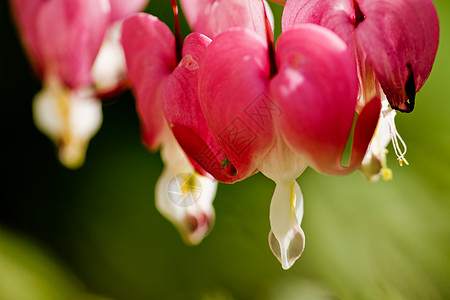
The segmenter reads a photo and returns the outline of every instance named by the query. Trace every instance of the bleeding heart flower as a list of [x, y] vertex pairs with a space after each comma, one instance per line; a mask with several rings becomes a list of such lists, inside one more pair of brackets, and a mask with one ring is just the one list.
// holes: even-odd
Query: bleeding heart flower
[[90, 72], [107, 27], [109, 23], [110, 13], [110, 6], [108, 1], [102, 0], [87, 1], [75, 0], [47, 0], [12, 0], [11, 5], [25, 48], [28, 52], [30, 60], [43, 82], [43, 90], [35, 97], [33, 105], [34, 120], [37, 126], [54, 141], [57, 146], [61, 163], [68, 167], [73, 168], [79, 167], [84, 161], [87, 144], [100, 125], [102, 119], [101, 112], [101, 102], [94, 98], [95, 94], [91, 87], [92, 80]]
[[[33, 107], [34, 119], [38, 128], [52, 139], [58, 147], [59, 156], [61, 163], [70, 168], [77, 168], [84, 162], [86, 149], [89, 141], [97, 131], [102, 121], [101, 102], [97, 97], [99, 93], [93, 87], [93, 78], [91, 73], [98, 74], [92, 70], [94, 63], [108, 27], [120, 17], [131, 13], [128, 5], [123, 6], [125, 2], [113, 1], [114, 16], [109, 0], [95, 0], [91, 1], [73, 0], [11, 0], [11, 7], [26, 50], [34, 68], [42, 80], [43, 86], [42, 92], [35, 96]], [[140, 0], [141, 6], [146, 2]]]
[[[300, 225], [303, 213], [303, 198], [296, 179], [309, 164], [320, 172], [336, 175], [349, 173], [359, 167], [376, 126], [381, 107], [379, 98], [375, 97], [365, 105], [359, 115], [354, 132], [352, 151], [349, 166], [341, 165], [342, 156], [351, 131], [357, 100], [357, 79], [352, 57], [343, 41], [329, 30], [315, 25], [306, 25], [284, 32], [278, 40], [276, 51], [274, 49], [268, 20], [266, 18], [266, 30], [268, 43], [255, 33], [245, 29], [231, 29], [216, 36], [206, 49], [204, 57], [196, 61], [199, 66], [198, 93], [200, 105], [190, 105], [194, 116], [204, 114], [206, 124], [202, 124], [203, 118], [180, 117], [169, 122], [175, 136], [186, 153], [204, 169], [220, 181], [233, 182], [244, 179], [259, 171], [276, 182], [276, 188], [271, 203], [269, 245], [285, 269], [289, 268], [302, 253], [304, 246], [304, 235]], [[180, 90], [192, 89], [187, 81], [178, 80]]]
[[380, 126], [384, 128], [379, 130], [362, 165], [363, 172], [370, 179], [376, 179], [383, 173], [385, 178], [391, 178], [390, 171], [385, 164], [385, 155], [387, 143], [382, 135], [389, 135], [400, 164], [409, 164], [404, 157], [406, 150], [406, 146], [398, 133], [394, 123], [395, 109], [405, 112], [410, 112], [414, 109], [416, 93], [421, 89], [430, 74], [437, 50], [439, 38], [439, 22], [435, 8], [430, 0], [397, 0], [393, 1], [381, 0], [340, 0], [336, 1], [324, 0], [295, 0], [288, 0], [284, 9], [282, 22], [283, 30], [288, 30], [300, 24], [307, 23], [314, 23], [331, 29], [343, 39], [354, 53], [360, 82], [360, 101], [361, 106], [375, 95], [390, 102], [390, 107], [385, 107], [380, 117]]
[[[200, 173], [194, 171], [194, 167], [176, 141], [165, 119], [163, 108], [168, 106], [168, 102], [175, 101], [181, 104], [184, 100], [198, 103], [196, 90], [197, 86], [197, 65], [195, 61], [209, 43], [210, 39], [198, 33], [194, 33], [187, 36], [182, 47], [177, 20], [177, 8], [173, 1], [176, 23], [176, 39], [169, 28], [155, 17], [150, 15], [141, 13], [126, 19], [123, 24], [122, 37], [122, 42], [126, 58], [129, 77], [136, 97], [138, 113], [141, 121], [142, 139], [149, 149], [155, 149], [160, 146], [165, 168], [158, 181], [155, 195], [156, 205], [160, 212], [178, 228], [185, 241], [190, 244], [198, 244], [210, 230], [214, 222], [214, 211], [212, 205], [218, 183], [207, 175], [200, 167], [196, 166]], [[172, 91], [172, 87], [179, 79], [186, 80], [186, 89], [177, 95]], [[177, 114], [190, 115], [185, 111], [179, 110]], [[194, 96], [195, 100], [189, 98]]]

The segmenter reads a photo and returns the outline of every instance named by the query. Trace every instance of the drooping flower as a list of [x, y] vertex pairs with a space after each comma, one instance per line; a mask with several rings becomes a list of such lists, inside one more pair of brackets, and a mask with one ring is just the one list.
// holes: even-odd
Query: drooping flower
[[[81, 166], [85, 158], [85, 154], [89, 141], [99, 128], [102, 121], [101, 101], [97, 97], [97, 92], [93, 87], [92, 68], [106, 31], [112, 22], [116, 21], [122, 6], [125, 2], [114, 1], [113, 9], [109, 0], [95, 0], [91, 1], [73, 0], [11, 0], [11, 7], [25, 48], [35, 71], [42, 81], [43, 85], [42, 91], [36, 96], [33, 102], [33, 111], [35, 123], [40, 130], [51, 138], [58, 147], [58, 155], [61, 163], [68, 167], [73, 168]], [[129, 13], [128, 6], [122, 13]], [[141, 5], [146, 2], [140, 0]], [[115, 11], [114, 17], [111, 11]]]
[[[193, 57], [197, 57], [197, 52], [204, 50], [210, 39], [200, 34], [194, 33], [186, 37], [182, 47], [178, 29], [175, 37], [166, 25], [153, 16], [141, 13], [126, 19], [123, 24], [122, 41], [126, 59], [129, 77], [136, 97], [138, 115], [141, 121], [142, 138], [145, 145], [150, 149], [161, 147], [161, 153], [165, 166], [162, 174], [157, 183], [155, 198], [157, 209], [178, 228], [185, 241], [190, 244], [198, 244], [210, 230], [214, 222], [214, 211], [212, 205], [218, 183], [202, 169], [197, 166], [197, 171], [194, 170], [193, 164], [184, 153], [176, 141], [168, 125], [163, 108], [169, 93], [173, 93], [171, 89], [171, 84], [178, 79], [178, 74], [183, 72], [186, 67], [195, 70], [195, 64], [189, 67], [189, 62]], [[190, 96], [197, 97], [196, 93], [189, 93], [192, 89], [196, 90], [197, 80], [197, 73], [193, 72], [188, 75], [193, 84], [186, 84], [186, 91], [180, 94], [176, 101], [181, 102]], [[179, 111], [178, 114], [185, 114], [189, 111]], [[176, 4], [173, 4], [176, 17]]]
[[436, 11], [431, 0], [340, 0], [336, 1], [326, 0], [288, 0], [284, 9], [282, 23], [283, 30], [288, 30], [300, 24], [307, 23], [313, 23], [329, 28], [340, 36], [348, 45], [353, 53], [357, 65], [360, 84], [360, 93], [359, 102], [361, 107], [375, 95], [389, 102], [389, 107], [385, 107], [380, 117], [380, 126], [385, 128], [379, 129], [363, 165], [363, 172], [370, 178], [377, 178], [383, 171], [386, 178], [390, 177], [390, 172], [385, 165], [384, 151], [387, 144], [382, 132], [387, 132], [392, 141], [393, 147], [400, 163], [408, 163], [404, 157], [406, 146], [397, 131], [394, 124], [395, 109], [408, 113], [414, 109], [416, 93], [421, 89], [430, 74], [437, 50], [439, 38], [439, 23]]
[[[284, 32], [277, 41], [276, 52], [273, 46], [269, 22], [266, 18], [266, 30], [267, 42], [254, 32], [239, 28], [228, 30], [216, 36], [206, 49], [204, 57], [199, 61], [199, 83], [198, 87], [199, 105], [191, 104], [192, 116], [205, 115], [197, 118], [181, 117], [170, 121], [171, 128], [180, 144], [189, 157], [218, 180], [231, 183], [246, 178], [259, 171], [277, 183], [271, 204], [269, 244], [272, 251], [285, 269], [289, 268], [302, 253], [304, 246], [304, 233], [300, 226], [303, 213], [303, 198], [296, 180], [308, 165], [323, 173], [337, 175], [349, 173], [359, 167], [376, 126], [381, 107], [379, 98], [375, 97], [364, 106], [359, 115], [354, 132], [351, 158], [348, 167], [341, 164], [343, 152], [351, 131], [357, 100], [357, 82], [356, 71], [345, 43], [331, 31], [315, 25], [306, 25]], [[188, 89], [180, 80], [179, 89]]]
[[[179, 127], [173, 128], [174, 124], [184, 123], [195, 124], [196, 131], [209, 132], [198, 100], [198, 80], [199, 64], [208, 45], [211, 41], [205, 34], [209, 30], [216, 33], [232, 26], [252, 24], [252, 30], [265, 29], [264, 24], [258, 24], [254, 21], [264, 17], [261, 3], [257, 0], [252, 0], [245, 4], [246, 13], [241, 15], [237, 24], [225, 19], [233, 18], [235, 10], [229, 10], [231, 2], [240, 7], [235, 1], [222, 1], [215, 9], [215, 13], [221, 20], [202, 28], [196, 28], [198, 32], [190, 34], [182, 43], [178, 21], [178, 9], [175, 1], [171, 1], [175, 15], [175, 39], [166, 25], [150, 15], [140, 15], [128, 19], [122, 36], [130, 77], [137, 100], [137, 107], [141, 122], [143, 142], [151, 149], [161, 146], [165, 168], [157, 184], [156, 204], [161, 213], [174, 223], [188, 243], [195, 244], [199, 242], [213, 225], [214, 215], [212, 204], [217, 184], [201, 166], [186, 155], [175, 141], [173, 134]], [[199, 188], [202, 192], [193, 205], [185, 206], [174, 205], [167, 193], [174, 181], [169, 178], [185, 183], [177, 186], [192, 188], [182, 188], [176, 193], [188, 198], [194, 195]], [[188, 7], [199, 12], [206, 7], [193, 5]], [[189, 141], [188, 135], [182, 141]], [[180, 161], [184, 157], [184, 164]], [[201, 188], [196, 187], [197, 182]]]
[[[94, 94], [90, 88], [92, 81], [90, 74], [90, 70], [99, 49], [109, 21], [110, 6], [108, 1], [100, 0], [88, 1], [52, 1], [33, 0], [29, 1], [15, 0], [11, 2], [23, 41], [33, 65], [43, 81], [43, 91], [35, 97], [33, 107], [34, 119], [39, 128], [53, 140], [58, 147], [60, 162], [69, 167], [79, 167], [83, 162], [87, 143], [100, 126], [102, 118], [100, 102], [93, 100]], [[81, 106], [84, 113], [80, 115], [78, 111]], [[90, 124], [88, 129], [86, 123]]]

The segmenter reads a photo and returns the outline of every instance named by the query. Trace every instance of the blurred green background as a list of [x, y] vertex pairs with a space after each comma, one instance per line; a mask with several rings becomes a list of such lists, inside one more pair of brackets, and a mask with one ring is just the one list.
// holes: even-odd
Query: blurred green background
[[[104, 124], [90, 144], [85, 165], [77, 171], [67, 170], [58, 163], [52, 143], [33, 126], [31, 112], [31, 99], [40, 89], [40, 82], [33, 76], [10, 19], [7, 0], [0, 3], [1, 40], [0, 59], [2, 102], [2, 193], [0, 211], [0, 300], [97, 299], [193, 299], [208, 300], [255, 299], [269, 300], [372, 299], [450, 299], [450, 1], [435, 0], [441, 26], [441, 39], [436, 61], [430, 78], [417, 97], [417, 105], [413, 114], [398, 114], [397, 127], [408, 146], [407, 158], [411, 165], [400, 169], [392, 152], [388, 160], [394, 173], [393, 181], [368, 183], [360, 172], [339, 178], [320, 175], [309, 169], [299, 179], [305, 200], [304, 230], [307, 238], [305, 252], [290, 270], [284, 272], [267, 245], [269, 204], [275, 184], [258, 174], [235, 185], [220, 184], [215, 202], [216, 223], [212, 232], [198, 247], [186, 246], [173, 226], [158, 213], [154, 205], [154, 186], [163, 166], [158, 153], [149, 153], [140, 143], [139, 130], [132, 94], [128, 91], [110, 100], [104, 104]], [[169, 1], [153, 0], [146, 9], [170, 25], [174, 21]], [[273, 5], [278, 34], [280, 29], [281, 6]], [[183, 20], [182, 28], [184, 35], [189, 31]]]

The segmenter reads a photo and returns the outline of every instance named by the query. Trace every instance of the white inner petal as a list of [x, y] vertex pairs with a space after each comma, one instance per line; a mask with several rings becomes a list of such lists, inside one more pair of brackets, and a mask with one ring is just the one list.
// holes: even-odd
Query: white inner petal
[[279, 134], [273, 147], [266, 156], [259, 167], [259, 169], [265, 176], [270, 178], [276, 182], [281, 181], [286, 181], [290, 182], [293, 178], [299, 177], [304, 171], [308, 165], [308, 163], [304, 157], [292, 149]]
[[100, 100], [92, 97], [90, 91], [86, 90], [70, 90], [63, 86], [56, 80], [49, 80], [44, 83], [44, 88], [35, 97], [33, 101], [33, 115], [34, 121], [38, 129], [45, 134], [57, 144], [59, 148], [59, 158], [62, 164], [70, 168], [77, 168], [84, 162], [85, 154], [88, 144], [90, 140], [100, 128], [102, 121], [102, 104]]
[[289, 269], [300, 256], [303, 251], [305, 243], [305, 239], [303, 231], [300, 226], [303, 215], [303, 197], [298, 183], [293, 179], [289, 181], [282, 181], [276, 182], [276, 186], [270, 207], [270, 219], [271, 231], [269, 234], [269, 245], [272, 251], [282, 265], [283, 269]]
[[162, 215], [175, 225], [187, 244], [198, 244], [206, 235], [213, 225], [215, 216], [212, 204], [217, 190], [217, 181], [200, 175], [194, 171], [186, 156], [173, 136], [168, 129], [165, 134], [162, 149], [162, 158], [165, 163], [164, 169], [157, 183], [155, 193], [156, 206]]
[[121, 28], [121, 22], [119, 21], [110, 26], [103, 41], [100, 49], [92, 67], [91, 73], [96, 89], [101, 92], [107, 92], [114, 89], [121, 81], [124, 77], [126, 72], [126, 64], [124, 52], [120, 42]]

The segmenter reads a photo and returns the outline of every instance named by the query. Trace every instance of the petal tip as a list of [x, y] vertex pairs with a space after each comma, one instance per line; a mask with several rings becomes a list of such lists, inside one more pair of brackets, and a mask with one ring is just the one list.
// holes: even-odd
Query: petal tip
[[287, 237], [286, 237], [280, 242], [272, 231], [270, 231], [268, 239], [270, 248], [272, 252], [281, 264], [283, 269], [286, 270], [290, 269], [296, 261], [302, 254], [304, 250], [305, 246], [305, 238], [303, 230], [299, 227], [296, 231], [296, 229], [291, 230]]

